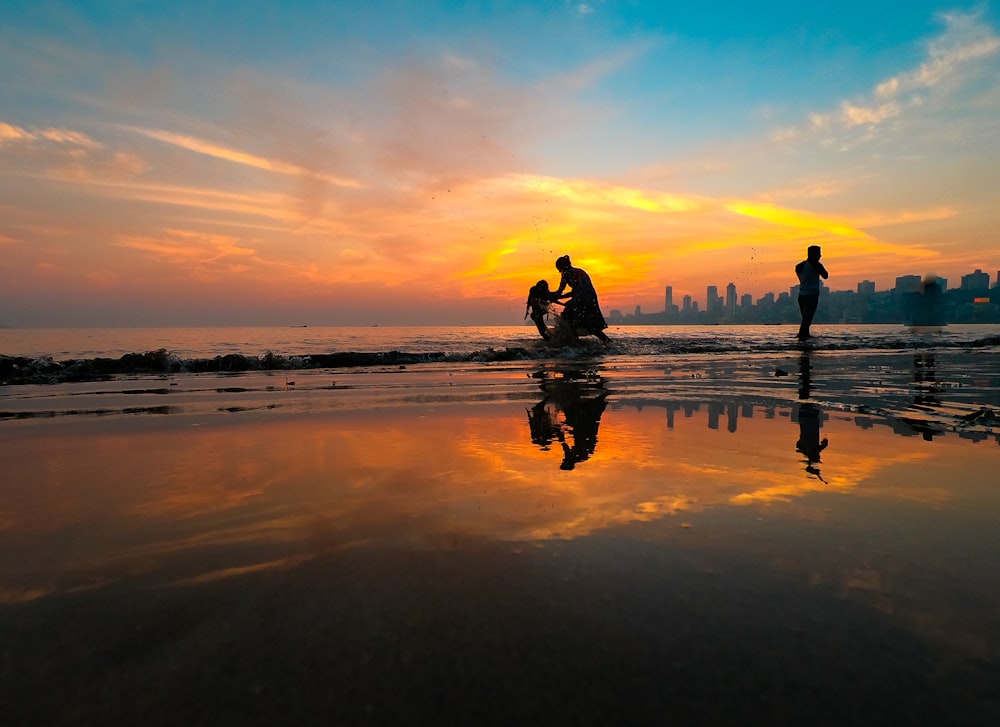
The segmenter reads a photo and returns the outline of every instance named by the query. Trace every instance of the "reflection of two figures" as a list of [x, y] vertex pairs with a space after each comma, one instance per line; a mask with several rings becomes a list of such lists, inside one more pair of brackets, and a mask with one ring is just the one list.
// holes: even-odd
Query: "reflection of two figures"
[[541, 386], [545, 394], [542, 400], [527, 410], [531, 441], [547, 451], [555, 440], [559, 442], [563, 452], [561, 469], [570, 470], [590, 457], [596, 449], [600, 420], [606, 407], [607, 392], [604, 388], [603, 380], [590, 378], [576, 379], [568, 372], [557, 378], [544, 378]]
[[[818, 405], [809, 401], [803, 401], [799, 405], [798, 412], [799, 438], [796, 444], [796, 451], [804, 455], [806, 463], [806, 472], [824, 482], [818, 466], [821, 453], [828, 445], [827, 437], [821, 438], [821, 425], [822, 411]], [[809, 352], [805, 352], [799, 359], [799, 400], [806, 400], [810, 399], [812, 384], [812, 368]]]

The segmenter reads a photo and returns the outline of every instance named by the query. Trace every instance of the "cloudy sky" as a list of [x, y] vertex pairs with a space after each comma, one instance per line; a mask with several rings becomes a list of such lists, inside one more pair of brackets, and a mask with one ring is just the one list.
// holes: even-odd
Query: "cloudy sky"
[[704, 303], [706, 285], [736, 284], [740, 294], [788, 290], [807, 244], [822, 244], [832, 289], [854, 289], [863, 278], [889, 289], [898, 275], [936, 273], [957, 286], [960, 276], [980, 267], [995, 281], [1000, 264], [1000, 2], [945, 4], [920, 0], [749, 3], [618, 0], [523, 2], [267, 2], [6, 0], [0, 34], [0, 323], [11, 325], [520, 324], [527, 288], [541, 277], [557, 282], [554, 258], [565, 253], [592, 274], [605, 309], [662, 311], [665, 285]]

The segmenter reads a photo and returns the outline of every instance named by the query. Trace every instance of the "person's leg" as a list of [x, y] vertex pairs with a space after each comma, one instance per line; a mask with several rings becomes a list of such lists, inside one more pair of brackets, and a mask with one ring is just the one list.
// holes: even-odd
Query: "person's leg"
[[535, 323], [538, 330], [543, 339], [548, 339], [550, 334], [548, 332], [544, 319], [541, 315], [532, 314], [531, 318]]
[[797, 337], [803, 339], [810, 337], [810, 327], [814, 317], [818, 304], [818, 296], [810, 296], [799, 296], [798, 301], [801, 318], [800, 328]]

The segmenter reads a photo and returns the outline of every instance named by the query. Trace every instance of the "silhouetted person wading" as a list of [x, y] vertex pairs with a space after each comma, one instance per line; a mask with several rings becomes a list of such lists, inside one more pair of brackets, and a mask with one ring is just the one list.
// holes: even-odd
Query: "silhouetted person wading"
[[[573, 266], [567, 254], [557, 259], [555, 265], [561, 276], [559, 288], [552, 294], [552, 300], [557, 301], [564, 298], [569, 298], [562, 314], [562, 319], [576, 335], [579, 328], [595, 336], [605, 343], [609, 340], [604, 331], [607, 326], [599, 305], [597, 294], [589, 275], [582, 269]], [[563, 293], [567, 287], [571, 289], [571, 293]]]
[[820, 278], [827, 279], [830, 275], [821, 262], [821, 247], [816, 245], [807, 247], [807, 259], [797, 264], [795, 269], [800, 285], [798, 297], [798, 301], [801, 317], [801, 322], [797, 337], [800, 341], [811, 338], [810, 327], [818, 306], [821, 285]]

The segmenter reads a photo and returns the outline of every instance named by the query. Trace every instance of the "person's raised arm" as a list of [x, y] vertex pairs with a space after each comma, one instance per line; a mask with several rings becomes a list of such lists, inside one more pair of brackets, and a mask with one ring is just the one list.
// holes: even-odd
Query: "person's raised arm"
[[550, 295], [552, 301], [556, 301], [560, 298], [564, 297], [568, 297], [572, 294], [565, 294], [564, 296], [564, 291], [567, 285], [567, 277], [564, 272], [561, 276], [559, 288]]

